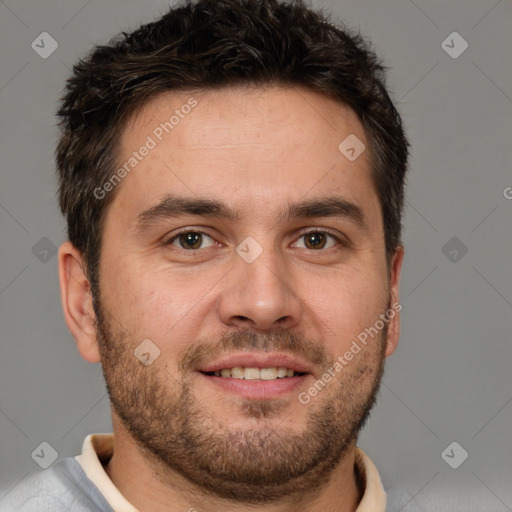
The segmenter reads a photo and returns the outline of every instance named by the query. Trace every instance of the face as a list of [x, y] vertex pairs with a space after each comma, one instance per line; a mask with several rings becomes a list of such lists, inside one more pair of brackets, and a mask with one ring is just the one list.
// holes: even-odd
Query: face
[[[397, 299], [401, 255], [395, 255], [388, 275], [382, 219], [378, 197], [371, 179], [369, 150], [351, 162], [337, 146], [351, 133], [369, 147], [357, 115], [341, 104], [302, 88], [220, 90], [190, 94], [166, 93], [151, 101], [127, 125], [120, 145], [120, 166], [132, 160], [105, 218], [99, 275], [100, 285], [95, 305], [99, 348], [115, 417], [137, 442], [145, 457], [162, 471], [174, 470], [213, 494], [245, 501], [272, 501], [297, 490], [307, 491], [328, 477], [354, 440], [374, 401], [386, 356], [394, 350], [398, 336], [398, 314], [389, 315], [389, 308]], [[171, 127], [163, 125], [178, 110]], [[372, 335], [361, 341], [370, 327]]]

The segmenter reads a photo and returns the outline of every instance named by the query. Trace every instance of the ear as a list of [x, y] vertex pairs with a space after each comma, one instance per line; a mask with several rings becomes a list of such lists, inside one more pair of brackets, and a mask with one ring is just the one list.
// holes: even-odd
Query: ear
[[94, 312], [90, 283], [84, 271], [85, 265], [81, 254], [70, 242], [66, 242], [61, 245], [58, 255], [59, 276], [62, 305], [66, 323], [76, 341], [78, 350], [84, 359], [92, 363], [101, 362], [96, 333], [96, 318]]
[[387, 337], [387, 343], [385, 355], [387, 357], [391, 355], [396, 349], [398, 344], [400, 333], [400, 313], [402, 306], [399, 301], [399, 288], [402, 264], [404, 256], [404, 247], [399, 245], [392, 256], [390, 272], [390, 307], [395, 313], [393, 318], [389, 322]]

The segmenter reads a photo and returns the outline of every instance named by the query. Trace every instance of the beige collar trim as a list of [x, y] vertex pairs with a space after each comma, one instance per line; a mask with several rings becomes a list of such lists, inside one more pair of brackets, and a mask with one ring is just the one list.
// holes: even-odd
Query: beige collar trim
[[113, 483], [103, 467], [101, 461], [106, 461], [110, 459], [113, 453], [114, 438], [114, 434], [90, 434], [85, 439], [83, 443], [82, 454], [75, 457], [82, 467], [87, 476], [95, 485], [115, 512], [138, 512], [137, 508], [130, 504]]

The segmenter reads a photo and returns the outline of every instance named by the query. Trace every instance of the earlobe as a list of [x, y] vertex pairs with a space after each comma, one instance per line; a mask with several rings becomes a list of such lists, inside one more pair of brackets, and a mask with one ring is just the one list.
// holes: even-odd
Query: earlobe
[[84, 271], [85, 265], [81, 253], [69, 242], [65, 242], [60, 246], [58, 257], [60, 289], [62, 305], [66, 323], [76, 341], [78, 350], [84, 359], [95, 364], [101, 361], [97, 340], [96, 329], [96, 321], [92, 304], [92, 298], [89, 280]]
[[400, 313], [402, 306], [400, 303], [400, 297], [399, 290], [401, 271], [404, 255], [404, 247], [400, 244], [395, 251], [391, 261], [390, 278], [390, 306], [394, 314], [394, 315], [389, 322], [387, 336], [386, 357], [390, 356], [396, 349], [398, 344], [400, 333]]

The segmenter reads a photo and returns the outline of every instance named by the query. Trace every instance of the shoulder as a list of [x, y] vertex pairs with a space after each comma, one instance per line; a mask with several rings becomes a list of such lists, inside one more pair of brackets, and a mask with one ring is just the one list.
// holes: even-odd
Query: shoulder
[[28, 476], [7, 492], [0, 502], [0, 512], [105, 512], [114, 512], [93, 483], [89, 480], [79, 463], [72, 457], [59, 460], [50, 468]]

